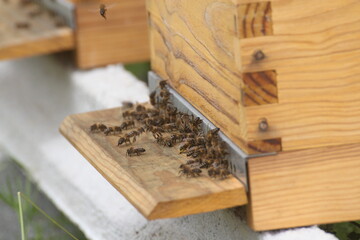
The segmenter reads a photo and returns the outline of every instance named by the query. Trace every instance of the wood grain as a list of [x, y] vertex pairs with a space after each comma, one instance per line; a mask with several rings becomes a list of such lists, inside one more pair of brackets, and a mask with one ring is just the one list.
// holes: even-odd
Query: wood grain
[[272, 10], [271, 6], [271, 2], [253, 2], [255, 3], [240, 4], [238, 8], [239, 28], [239, 38], [249, 38], [265, 36], [272, 35], [273, 33], [273, 29], [271, 15]]
[[[39, 7], [34, 4], [29, 4], [25, 6], [21, 6], [17, 0], [9, 0], [8, 2], [0, 1], [0, 60], [18, 58], [51, 53], [60, 51], [69, 50], [74, 48], [74, 37], [72, 29], [68, 27], [57, 27], [55, 18], [46, 11], [44, 10], [42, 14], [33, 18], [28, 15]], [[16, 27], [16, 24], [25, 22], [29, 24], [29, 28], [20, 29]]]
[[106, 14], [107, 20], [101, 17], [99, 13], [99, 1], [79, 1], [76, 5], [77, 30], [76, 35], [77, 61], [79, 68], [87, 68], [116, 63], [129, 63], [149, 60], [149, 48], [147, 24], [147, 17], [145, 5], [145, 0], [123, 0], [119, 1], [108, 2], [108, 9]]
[[[242, 67], [244, 72], [254, 72], [274, 69], [277, 73], [278, 104], [267, 106], [247, 107], [247, 139], [255, 139], [274, 138], [281, 137], [284, 151], [317, 147], [355, 143], [360, 142], [360, 100], [358, 93], [360, 89], [360, 66], [358, 62], [360, 54], [360, 2], [355, 0], [328, 1], [324, 0], [314, 1], [306, 0], [297, 1], [281, 0], [272, 2], [272, 11], [273, 31], [275, 35], [241, 40], [240, 45]], [[265, 117], [271, 122], [272, 130], [265, 133], [257, 132], [257, 118]], [[253, 52], [258, 49], [262, 50], [267, 57], [261, 62], [254, 62], [252, 58]]]
[[164, 79], [169, 79], [171, 86], [175, 89], [237, 144], [246, 149], [245, 137], [246, 133], [245, 116], [241, 100], [241, 91], [242, 87], [241, 74], [238, 66], [240, 57], [238, 53], [237, 34], [237, 6], [231, 0], [205, 0], [193, 1], [183, 0], [177, 1], [149, 0], [147, 6], [150, 16], [151, 69]]
[[246, 204], [247, 200], [245, 189], [242, 183], [233, 177], [223, 180], [213, 180], [206, 176], [195, 178], [180, 177], [178, 173], [180, 164], [187, 161], [186, 157], [179, 154], [176, 148], [167, 148], [159, 146], [150, 135], [142, 136], [138, 141], [134, 143], [134, 147], [142, 147], [146, 149], [146, 153], [138, 157], [126, 157], [126, 146], [116, 147], [118, 137], [114, 136], [106, 137], [102, 134], [89, 133], [89, 126], [95, 122], [101, 122], [107, 124], [117, 124], [122, 121], [120, 108], [105, 110], [68, 116], [61, 125], [60, 131], [89, 162], [121, 193], [148, 219], [169, 218], [211, 211]]
[[360, 220], [360, 144], [345, 145], [287, 152], [282, 152], [274, 156], [250, 159], [248, 163], [250, 189], [249, 222], [254, 230], [258, 231], [283, 228], [297, 227], [301, 226], [336, 222], [356, 220]]
[[276, 75], [276, 71], [262, 71], [264, 72], [243, 73], [244, 88], [243, 103], [246, 106], [253, 106], [267, 104], [278, 103], [278, 95]]

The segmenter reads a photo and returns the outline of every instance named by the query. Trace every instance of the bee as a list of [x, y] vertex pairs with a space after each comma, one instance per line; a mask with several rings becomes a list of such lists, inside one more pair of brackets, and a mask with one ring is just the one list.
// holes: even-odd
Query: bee
[[179, 172], [180, 176], [182, 175], [186, 175], [187, 177], [192, 176], [190, 177], [195, 177], [200, 176], [201, 171], [202, 173], [201, 169], [197, 168], [193, 168], [184, 164], [181, 164], [179, 168], [182, 169]]
[[128, 111], [124, 111], [122, 114], [123, 118], [127, 119], [131, 119], [133, 116], [133, 111], [126, 110]]
[[228, 177], [230, 174], [229, 170], [225, 168], [216, 168], [212, 167], [208, 169], [208, 175], [213, 178], [215, 178], [219, 177], [220, 179], [224, 179]]
[[148, 108], [147, 113], [149, 116], [150, 117], [155, 117], [160, 115], [160, 111], [157, 109], [149, 109]]
[[131, 144], [131, 141], [129, 137], [120, 137], [118, 141], [117, 147], [118, 146], [119, 146], [123, 144], [128, 144], [126, 143]]
[[28, 29], [30, 26], [30, 24], [26, 22], [17, 22], [15, 26], [17, 27], [15, 28], [22, 29]]
[[99, 12], [102, 17], [106, 20], [107, 19], [106, 16], [107, 9], [105, 5], [106, 4], [100, 4], [99, 8]]
[[121, 124], [120, 127], [122, 130], [130, 128], [135, 127], [135, 122], [132, 120], [128, 120], [130, 121], [126, 121]]
[[175, 123], [169, 123], [162, 126], [162, 127], [165, 131], [170, 132], [175, 131], [173, 130], [177, 130], [177, 127]]
[[159, 82], [159, 85], [161, 89], [164, 89], [167, 85], [167, 80], [163, 80]]
[[110, 134], [114, 132], [114, 128], [112, 127], [108, 127], [103, 133], [107, 136]]
[[158, 127], [150, 125], [151, 126], [146, 126], [146, 130], [147, 132], [151, 132], [156, 140], [159, 137], [161, 137], [163, 132], [165, 132], [159, 127]]
[[143, 105], [139, 104], [136, 106], [136, 111], [138, 112], [142, 112], [146, 111], [146, 109]]
[[173, 141], [169, 138], [164, 138], [161, 136], [157, 138], [157, 143], [161, 144], [161, 145], [169, 147], [173, 147], [174, 145]]
[[95, 123], [94, 124], [90, 126], [90, 131], [93, 132], [99, 131], [104, 132], [107, 128], [107, 126], [103, 124]]
[[129, 156], [132, 156], [136, 154], [138, 156], [146, 151], [144, 148], [136, 148], [132, 147], [128, 149], [127, 150], [126, 154]]
[[207, 152], [206, 148], [205, 148], [201, 146], [199, 147], [195, 147], [190, 150], [187, 152], [187, 156], [190, 157], [190, 156], [194, 158], [198, 158], [197, 157], [205, 155]]
[[123, 101], [122, 104], [123, 108], [125, 109], [129, 109], [133, 108], [134, 104], [131, 102], [127, 101]]
[[156, 91], [152, 91], [149, 96], [151, 105], [154, 106], [156, 105]]

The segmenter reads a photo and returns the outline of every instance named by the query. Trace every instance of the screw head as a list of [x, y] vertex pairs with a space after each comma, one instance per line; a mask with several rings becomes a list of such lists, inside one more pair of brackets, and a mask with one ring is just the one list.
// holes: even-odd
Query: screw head
[[263, 132], [267, 131], [269, 126], [266, 118], [261, 118], [258, 125], [259, 130]]
[[262, 50], [258, 50], [253, 53], [253, 57], [255, 61], [260, 61], [264, 59], [265, 59], [266, 56]]

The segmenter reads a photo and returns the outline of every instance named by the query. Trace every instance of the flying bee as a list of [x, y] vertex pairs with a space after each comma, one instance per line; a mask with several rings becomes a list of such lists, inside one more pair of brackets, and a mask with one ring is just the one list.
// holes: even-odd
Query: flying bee
[[192, 176], [190, 177], [195, 177], [200, 176], [201, 171], [202, 173], [201, 169], [197, 168], [193, 168], [184, 164], [181, 164], [179, 168], [182, 169], [179, 172], [180, 176], [182, 175], [186, 175], [187, 177]]
[[128, 149], [127, 150], [126, 154], [129, 156], [137, 155], [138, 156], [146, 151], [144, 148], [136, 148], [132, 147]]
[[118, 141], [117, 147], [118, 146], [119, 146], [123, 144], [128, 144], [126, 143], [131, 144], [131, 141], [129, 137], [120, 137]]
[[106, 20], [107, 19], [106, 16], [107, 9], [105, 5], [106, 4], [100, 4], [99, 8], [99, 12], [102, 17]]

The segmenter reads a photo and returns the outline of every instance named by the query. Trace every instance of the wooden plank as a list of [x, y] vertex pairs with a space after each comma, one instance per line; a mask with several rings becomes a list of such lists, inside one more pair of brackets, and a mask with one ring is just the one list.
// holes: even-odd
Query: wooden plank
[[171, 86], [175, 89], [203, 114], [216, 125], [239, 146], [246, 148], [245, 137], [246, 137], [245, 112], [242, 105], [241, 94], [242, 88], [241, 73], [239, 69], [238, 43], [237, 6], [230, 0], [169, 1], [161, 0], [149, 0], [147, 5], [150, 16], [150, 37], [152, 70], [165, 79], [169, 79]]
[[[248, 72], [253, 72], [276, 69], [277, 75], [278, 104], [267, 106], [260, 106], [247, 108], [247, 139], [282, 138], [282, 146], [284, 151], [317, 147], [355, 143], [360, 142], [360, 99], [358, 95], [360, 88], [359, 76], [360, 72], [360, 66], [358, 62], [360, 55], [360, 14], [360, 2], [355, 0], [330, 1], [322, 0], [317, 1], [303, 0], [281, 0], [272, 2], [272, 18], [274, 35], [240, 40], [243, 71]], [[269, 121], [271, 128], [265, 133], [257, 132], [257, 120], [265, 116]], [[265, 59], [259, 62], [253, 62], [253, 52], [260, 49], [267, 55]]]
[[149, 49], [147, 25], [147, 17], [145, 5], [145, 0], [124, 0], [120, 1], [115, 1], [107, 2], [108, 9], [106, 13], [107, 21], [99, 15], [99, 1], [81, 1], [76, 4], [76, 8], [77, 30], [76, 34], [77, 40], [76, 44], [77, 52], [77, 63], [80, 68], [87, 68], [116, 63], [129, 63], [149, 60]]
[[327, 223], [356, 220], [360, 220], [360, 144], [347, 145], [286, 152], [282, 152], [274, 156], [250, 159], [248, 164], [250, 188], [249, 222], [254, 230], [258, 231]]
[[126, 147], [116, 147], [118, 137], [111, 136], [106, 137], [102, 134], [90, 133], [89, 126], [96, 122], [102, 122], [108, 124], [119, 124], [122, 120], [120, 108], [106, 110], [68, 116], [61, 125], [60, 131], [115, 188], [120, 192], [148, 219], [169, 218], [211, 211], [246, 204], [247, 200], [245, 189], [242, 183], [233, 177], [223, 180], [215, 180], [205, 176], [194, 178], [179, 177], [178, 173], [180, 164], [186, 162], [187, 158], [179, 154], [177, 149], [160, 147], [149, 134], [144, 136], [134, 143], [134, 147], [142, 147], [146, 149], [146, 154], [136, 157], [126, 157]]
[[[51, 53], [60, 51], [69, 50], [74, 48], [74, 38], [72, 29], [66, 26], [58, 27], [56, 23], [58, 20], [47, 11], [43, 9], [42, 13], [32, 18], [28, 15], [40, 8], [36, 4], [31, 3], [24, 6], [19, 3], [21, 1], [12, 0], [0, 2], [0, 60], [33, 56], [35, 55]], [[17, 28], [16, 25], [26, 23], [30, 26], [27, 28]]]

